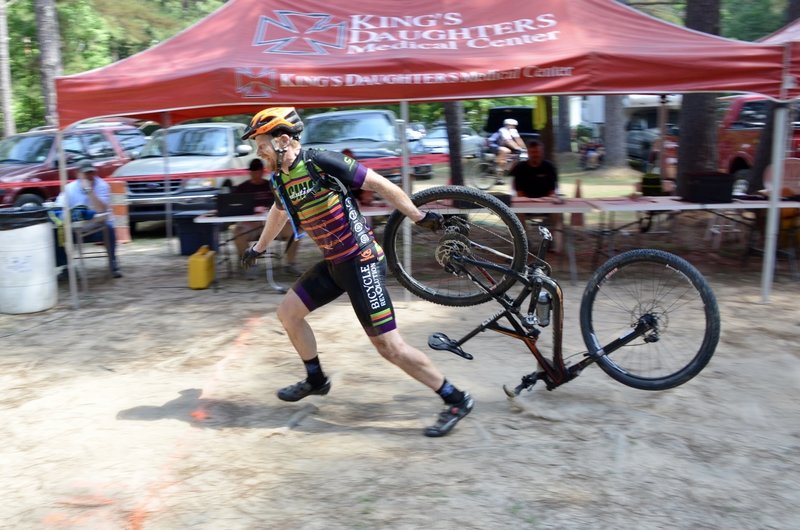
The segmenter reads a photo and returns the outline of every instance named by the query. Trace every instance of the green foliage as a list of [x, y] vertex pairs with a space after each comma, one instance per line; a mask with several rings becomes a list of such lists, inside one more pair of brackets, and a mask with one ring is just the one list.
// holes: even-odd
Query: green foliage
[[771, 33], [782, 27], [786, 22], [784, 15], [787, 4], [785, 0], [723, 0], [721, 13], [722, 23], [722, 35], [731, 38], [748, 41], [754, 41]]
[[[721, 0], [721, 35], [725, 37], [748, 41], [754, 41], [773, 32], [786, 24], [785, 13], [788, 4], [787, 0]], [[686, 0], [678, 0], [668, 2], [653, 0], [632, 0], [625, 3], [634, 8], [658, 18], [680, 25], [684, 24]]]
[[[136, 0], [132, 2], [122, 2], [118, 0], [71, 0], [56, 2], [62, 46], [62, 75], [69, 75], [104, 66], [149, 48], [188, 27], [222, 5], [225, 0]], [[9, 49], [15, 122], [20, 132], [45, 123], [39, 67], [40, 50], [37, 39], [34, 0], [19, 0], [9, 6], [7, 13], [9, 40]]]

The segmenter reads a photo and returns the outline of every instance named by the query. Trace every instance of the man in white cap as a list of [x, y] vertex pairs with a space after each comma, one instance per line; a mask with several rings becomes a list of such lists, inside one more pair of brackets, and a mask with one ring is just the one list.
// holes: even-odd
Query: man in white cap
[[495, 133], [490, 138], [490, 145], [493, 149], [496, 155], [496, 166], [501, 172], [505, 167], [507, 157], [511, 152], [520, 153], [526, 150], [525, 143], [517, 130], [518, 122], [514, 119], [508, 118], [503, 121], [503, 126]]

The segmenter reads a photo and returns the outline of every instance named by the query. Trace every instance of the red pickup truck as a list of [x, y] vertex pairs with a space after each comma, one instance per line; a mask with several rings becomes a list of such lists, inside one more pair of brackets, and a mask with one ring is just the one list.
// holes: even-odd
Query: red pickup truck
[[[760, 139], [767, 117], [768, 100], [762, 96], [746, 95], [720, 98], [718, 112], [720, 119], [718, 134], [718, 166], [720, 171], [734, 175], [735, 189], [750, 183], [751, 171]], [[793, 128], [791, 132], [791, 153], [786, 156], [800, 156], [800, 123], [793, 121]], [[759, 187], [758, 181], [754, 186]]]

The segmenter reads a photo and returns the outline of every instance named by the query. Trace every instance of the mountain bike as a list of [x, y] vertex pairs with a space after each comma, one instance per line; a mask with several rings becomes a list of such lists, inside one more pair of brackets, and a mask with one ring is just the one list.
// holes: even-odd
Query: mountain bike
[[[579, 315], [581, 334], [587, 350], [564, 357], [562, 350], [564, 295], [545, 256], [553, 237], [547, 228], [539, 227], [540, 241], [536, 253], [529, 253], [527, 236], [514, 212], [497, 198], [471, 187], [443, 186], [424, 190], [411, 196], [420, 211], [436, 211], [444, 216], [443, 228], [434, 232], [415, 225], [399, 211], [393, 212], [384, 228], [384, 249], [389, 269], [403, 286], [418, 297], [441, 305], [465, 307], [494, 300], [502, 307], [459, 340], [440, 332], [430, 335], [428, 343], [432, 349], [448, 351], [469, 360], [475, 357], [463, 349], [465, 343], [482, 331], [490, 330], [521, 340], [539, 365], [515, 387], [503, 386], [508, 397], [514, 397], [542, 380], [549, 391], [577, 377], [588, 366], [596, 362], [609, 376], [626, 385], [643, 390], [664, 390], [683, 384], [697, 375], [710, 361], [720, 336], [720, 314], [713, 291], [701, 273], [687, 261], [671, 253], [653, 249], [630, 250], [610, 258], [591, 275], [582, 296]], [[538, 337], [547, 326], [552, 330], [552, 354], [548, 358], [537, 346]]]

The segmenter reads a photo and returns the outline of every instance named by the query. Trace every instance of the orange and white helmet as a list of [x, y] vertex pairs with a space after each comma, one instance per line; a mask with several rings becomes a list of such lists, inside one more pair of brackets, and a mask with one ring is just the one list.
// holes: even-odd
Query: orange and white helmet
[[303, 124], [294, 107], [273, 107], [262, 110], [253, 116], [242, 138], [244, 140], [262, 134], [268, 134], [272, 136], [278, 136], [282, 134], [287, 134], [295, 138], [303, 129]]

